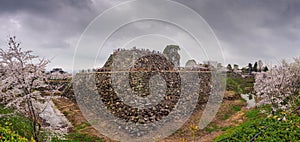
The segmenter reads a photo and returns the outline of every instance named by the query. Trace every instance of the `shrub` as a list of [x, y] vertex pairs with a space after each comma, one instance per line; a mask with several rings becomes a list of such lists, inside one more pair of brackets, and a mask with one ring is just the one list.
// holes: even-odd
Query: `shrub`
[[[28, 142], [28, 139], [25, 138], [17, 134], [12, 131], [7, 127], [1, 127], [0, 125], [0, 141], [9, 142]], [[31, 141], [34, 142], [34, 140]]]
[[246, 112], [245, 116], [250, 119], [252, 119], [258, 116], [260, 111], [256, 109]]

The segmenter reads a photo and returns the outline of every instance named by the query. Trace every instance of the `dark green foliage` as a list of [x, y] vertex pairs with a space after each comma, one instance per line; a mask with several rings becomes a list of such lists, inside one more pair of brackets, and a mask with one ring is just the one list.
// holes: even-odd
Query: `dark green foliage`
[[234, 110], [236, 112], [241, 110], [241, 107], [239, 106], [232, 106], [232, 110]]
[[226, 81], [226, 90], [230, 91], [234, 91], [238, 93], [239, 94], [247, 94], [253, 92], [253, 86], [254, 78], [244, 78], [240, 77], [242, 78], [227, 78]]
[[253, 95], [251, 93], [249, 96], [249, 100], [252, 100], [253, 99]]
[[248, 71], [249, 70], [245, 67], [244, 66], [241, 70], [243, 74], [247, 73]]
[[250, 62], [248, 65], [248, 73], [251, 73], [253, 70], [252, 64]]
[[231, 65], [232, 64], [228, 64], [227, 66], [227, 70], [230, 71], [234, 70], [233, 69]]
[[256, 72], [258, 72], [258, 66], [257, 62], [255, 62], [253, 67], [253, 71]]
[[263, 67], [262, 71], [267, 72], [269, 70], [267, 66]]

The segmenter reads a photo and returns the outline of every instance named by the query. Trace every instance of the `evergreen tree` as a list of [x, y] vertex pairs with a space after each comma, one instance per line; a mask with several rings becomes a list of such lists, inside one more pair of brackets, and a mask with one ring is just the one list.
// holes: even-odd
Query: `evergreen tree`
[[178, 45], [167, 45], [167, 47], [163, 50], [163, 54], [165, 54], [170, 61], [176, 66], [174, 67], [179, 67], [180, 65], [180, 54], [178, 52], [180, 49]]
[[233, 69], [235, 70], [239, 70], [239, 66], [236, 64], [235, 63]]
[[265, 72], [267, 72], [269, 70], [267, 66], [266, 66], [264, 67], [263, 67], [262, 71]]
[[255, 62], [253, 68], [253, 70], [251, 71], [258, 72], [258, 66], [257, 62]]
[[252, 64], [250, 62], [248, 65], [248, 73], [251, 73], [253, 71]]
[[231, 72], [232, 71], [232, 67], [231, 64], [228, 64], [227, 66], [227, 70]]

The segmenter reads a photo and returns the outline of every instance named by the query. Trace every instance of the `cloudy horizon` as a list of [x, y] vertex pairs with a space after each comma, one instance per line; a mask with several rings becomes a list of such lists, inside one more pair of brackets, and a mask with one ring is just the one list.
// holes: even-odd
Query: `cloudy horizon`
[[[273, 64], [282, 59], [289, 59], [299, 56], [300, 50], [300, 1], [294, 0], [279, 0], [275, 2], [272, 0], [255, 0], [251, 1], [235, 0], [175, 0], [178, 2], [189, 7], [201, 15], [210, 26], [218, 38], [222, 48], [225, 60], [224, 65], [231, 64], [238, 64], [242, 67], [247, 65], [249, 62], [253, 63], [256, 61], [261, 60], [267, 64]], [[78, 0], [53, 0], [49, 1], [29, 0], [25, 1], [9, 0], [2, 0], [0, 3], [0, 18], [1, 22], [0, 29], [0, 48], [6, 48], [7, 42], [9, 36], [16, 36], [21, 43], [22, 48], [26, 49], [33, 50], [35, 54], [51, 60], [46, 70], [49, 70], [55, 67], [60, 67], [67, 71], [72, 71], [73, 57], [77, 43], [81, 35], [89, 24], [104, 11], [127, 0], [88, 0], [84, 1]], [[164, 8], [157, 5], [149, 5], [149, 9], [157, 9]], [[181, 13], [173, 12], [174, 16], [184, 19]], [[180, 32], [176, 33], [177, 38], [185, 38]], [[143, 33], [143, 26], [135, 25], [142, 30], [137, 32]], [[164, 31], [171, 30], [164, 27], [160, 30]], [[205, 56], [201, 52], [199, 56]], [[191, 28], [197, 29], [197, 26]]]

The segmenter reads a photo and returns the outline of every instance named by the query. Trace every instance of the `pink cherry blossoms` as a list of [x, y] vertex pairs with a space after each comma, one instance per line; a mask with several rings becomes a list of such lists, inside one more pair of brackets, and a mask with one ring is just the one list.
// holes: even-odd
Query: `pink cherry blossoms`
[[300, 58], [295, 58], [293, 62], [291, 63], [287, 63], [286, 61], [282, 61], [281, 65], [273, 67], [270, 71], [266, 72], [263, 72], [256, 74], [254, 88], [256, 92], [256, 95], [261, 99], [260, 103], [265, 104], [272, 104], [273, 111], [281, 110], [286, 111], [292, 106], [295, 100], [295, 99], [299, 97], [300, 79]]

